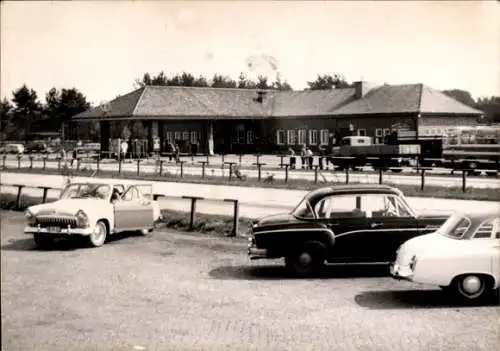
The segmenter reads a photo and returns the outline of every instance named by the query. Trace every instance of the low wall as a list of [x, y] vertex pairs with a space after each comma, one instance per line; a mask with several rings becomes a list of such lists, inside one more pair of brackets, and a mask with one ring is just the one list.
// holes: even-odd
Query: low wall
[[[285, 208], [295, 206], [307, 192], [299, 190], [246, 187], [201, 184], [170, 182], [158, 182], [138, 180], [139, 182], [152, 184], [154, 193], [167, 194], [171, 196], [196, 196], [214, 199], [238, 199], [242, 205]], [[470, 211], [486, 209], [500, 211], [500, 203], [488, 201], [474, 201], [450, 199], [426, 198], [412, 197], [407, 200], [417, 210]], [[48, 175], [13, 173], [3, 172], [1, 176], [1, 184], [20, 184], [32, 186], [38, 186], [42, 185], [56, 187], [64, 187], [66, 177], [58, 175]], [[104, 180], [101, 178], [74, 177], [72, 181], [86, 181], [97, 182]], [[138, 181], [121, 179], [120, 182], [124, 184], [137, 183]]]

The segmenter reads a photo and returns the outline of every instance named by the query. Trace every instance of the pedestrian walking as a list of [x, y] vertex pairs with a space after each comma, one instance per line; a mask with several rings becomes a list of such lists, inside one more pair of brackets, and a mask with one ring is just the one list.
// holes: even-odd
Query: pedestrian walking
[[306, 156], [308, 163], [308, 169], [312, 169], [313, 167], [314, 154], [310, 148], [307, 148], [306, 151]]
[[124, 162], [125, 161], [128, 150], [128, 142], [125, 140], [124, 139], [121, 143], [120, 148], [121, 154], [121, 158]]
[[300, 155], [301, 155], [301, 165], [302, 169], [304, 169], [306, 168], [306, 164], [307, 150], [305, 143], [302, 147]]

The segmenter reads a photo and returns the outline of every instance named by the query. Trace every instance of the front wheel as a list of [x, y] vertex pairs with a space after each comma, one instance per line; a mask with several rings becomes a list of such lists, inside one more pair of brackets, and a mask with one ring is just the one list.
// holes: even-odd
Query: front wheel
[[320, 273], [324, 265], [324, 257], [322, 248], [318, 245], [307, 245], [306, 247], [297, 249], [293, 252], [285, 257], [285, 264], [288, 271], [290, 273], [294, 276], [301, 278], [310, 277]]
[[454, 282], [452, 285], [454, 291], [459, 298], [465, 299], [471, 301], [475, 300], [479, 300], [485, 297], [489, 291], [489, 281], [486, 276], [475, 274], [468, 274], [455, 278]]
[[98, 221], [95, 226], [94, 226], [91, 234], [87, 237], [89, 245], [93, 247], [98, 247], [102, 246], [105, 242], [108, 234], [108, 230], [106, 224], [102, 221]]

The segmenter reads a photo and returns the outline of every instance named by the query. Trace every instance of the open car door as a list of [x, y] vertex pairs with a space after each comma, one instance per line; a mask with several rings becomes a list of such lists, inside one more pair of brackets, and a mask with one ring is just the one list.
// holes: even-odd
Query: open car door
[[144, 196], [140, 186], [131, 185], [117, 202], [114, 203], [115, 229], [119, 231], [135, 230], [147, 228], [151, 227], [153, 222], [153, 208], [151, 199], [148, 196], [146, 191]]

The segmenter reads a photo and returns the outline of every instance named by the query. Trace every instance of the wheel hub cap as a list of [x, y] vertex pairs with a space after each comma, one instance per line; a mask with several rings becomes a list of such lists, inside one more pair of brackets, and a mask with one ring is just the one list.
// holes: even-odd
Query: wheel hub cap
[[462, 285], [465, 292], [472, 294], [476, 293], [480, 290], [482, 286], [481, 282], [479, 278], [474, 276], [475, 277], [469, 277], [464, 280]]
[[310, 255], [307, 253], [302, 253], [299, 257], [299, 261], [301, 265], [305, 266], [309, 264], [310, 264], [311, 260], [312, 260]]

